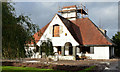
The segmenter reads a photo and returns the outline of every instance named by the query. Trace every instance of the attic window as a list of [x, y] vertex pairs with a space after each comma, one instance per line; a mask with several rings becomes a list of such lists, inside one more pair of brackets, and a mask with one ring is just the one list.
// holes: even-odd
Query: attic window
[[59, 29], [59, 25], [57, 24], [55, 25], [53, 25], [53, 37], [60, 37]]
[[67, 36], [67, 33], [65, 33], [65, 36]]

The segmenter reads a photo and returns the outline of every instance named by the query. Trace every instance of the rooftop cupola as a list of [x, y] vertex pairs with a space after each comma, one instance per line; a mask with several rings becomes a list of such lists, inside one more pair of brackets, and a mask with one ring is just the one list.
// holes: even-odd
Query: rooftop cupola
[[61, 15], [65, 18], [69, 19], [70, 20], [76, 20], [78, 18], [83, 18], [83, 15], [88, 15], [88, 9], [86, 9], [86, 7], [81, 4], [81, 6], [75, 6], [77, 5], [70, 6], [66, 6], [62, 8], [63, 9], [57, 12], [61, 13]]

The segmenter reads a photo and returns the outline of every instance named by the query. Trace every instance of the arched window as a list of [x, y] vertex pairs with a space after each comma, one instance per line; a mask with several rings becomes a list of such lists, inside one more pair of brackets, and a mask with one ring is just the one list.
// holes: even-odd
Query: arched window
[[56, 25], [53, 25], [53, 37], [60, 37], [60, 32], [59, 34], [60, 29], [59, 31], [60, 28], [58, 27], [60, 27], [57, 23]]

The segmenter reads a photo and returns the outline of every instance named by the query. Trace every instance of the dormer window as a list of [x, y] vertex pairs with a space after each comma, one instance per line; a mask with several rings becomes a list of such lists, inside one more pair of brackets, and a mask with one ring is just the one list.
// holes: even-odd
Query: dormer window
[[60, 33], [59, 32], [60, 26], [58, 24], [54, 24], [56, 25], [53, 25], [53, 37], [60, 37]]

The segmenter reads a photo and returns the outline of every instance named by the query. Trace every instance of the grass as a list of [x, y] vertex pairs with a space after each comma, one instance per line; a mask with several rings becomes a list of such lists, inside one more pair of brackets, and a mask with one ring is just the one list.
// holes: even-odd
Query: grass
[[77, 71], [80, 72], [86, 72], [92, 70], [94, 67], [95, 69], [95, 66], [91, 66], [91, 67], [85, 69], [81, 71]]
[[90, 70], [94, 68], [96, 66], [92, 66], [90, 67], [83, 70]]
[[2, 71], [5, 72], [52, 72], [54, 70], [52, 69], [43, 69], [30, 67], [20, 67], [8, 66], [2, 66]]
[[[58, 70], [48, 69], [43, 69], [30, 67], [21, 67], [7, 66], [2, 66], [2, 72], [69, 72], [67, 71]], [[85, 69], [81, 71], [77, 71], [80, 72], [86, 72], [94, 68], [96, 66], [92, 66], [90, 67]], [[72, 71], [71, 70], [71, 72], [72, 72]]]

